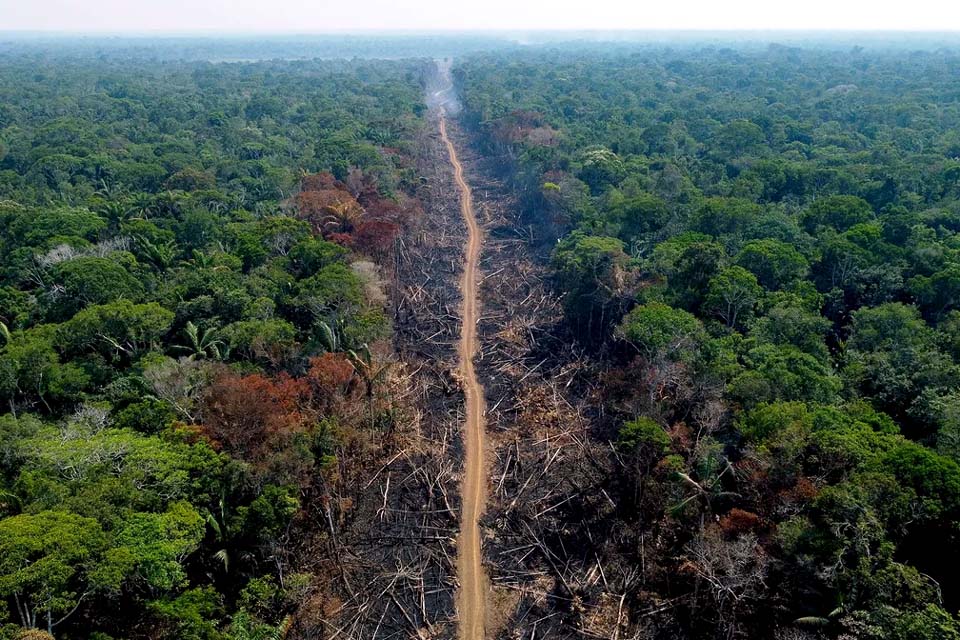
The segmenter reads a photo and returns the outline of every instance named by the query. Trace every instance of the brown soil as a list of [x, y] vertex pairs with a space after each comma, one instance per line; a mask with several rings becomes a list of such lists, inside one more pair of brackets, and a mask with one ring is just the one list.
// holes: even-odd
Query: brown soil
[[461, 497], [462, 501], [461, 529], [458, 544], [458, 570], [460, 587], [457, 597], [461, 640], [483, 640], [485, 623], [488, 582], [483, 569], [479, 521], [484, 508], [487, 478], [484, 457], [484, 420], [485, 406], [484, 391], [475, 372], [473, 360], [477, 350], [478, 294], [477, 270], [482, 242], [482, 233], [474, 211], [470, 187], [464, 179], [463, 170], [454, 146], [447, 135], [445, 115], [440, 115], [440, 132], [454, 170], [455, 180], [460, 192], [460, 208], [468, 230], [468, 236], [464, 251], [464, 266], [461, 283], [462, 299], [462, 320], [459, 346], [460, 372], [466, 400], [463, 442], [465, 458]]

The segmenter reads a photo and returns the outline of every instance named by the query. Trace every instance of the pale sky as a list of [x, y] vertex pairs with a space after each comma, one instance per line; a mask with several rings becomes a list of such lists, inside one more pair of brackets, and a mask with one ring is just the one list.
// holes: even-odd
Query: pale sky
[[0, 30], [111, 32], [177, 31], [290, 32], [300, 33], [369, 30], [413, 30], [648, 29], [769, 29], [912, 30], [960, 31], [960, 0], [501, 0], [475, 0], [467, 3], [438, 0], [0, 0]]

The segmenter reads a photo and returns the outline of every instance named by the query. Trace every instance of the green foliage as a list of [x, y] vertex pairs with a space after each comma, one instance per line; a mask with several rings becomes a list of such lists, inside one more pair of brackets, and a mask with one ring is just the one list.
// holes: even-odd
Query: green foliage
[[737, 263], [753, 273], [763, 287], [769, 290], [783, 289], [804, 276], [808, 269], [808, 264], [805, 258], [793, 247], [780, 241], [772, 239], [764, 239], [747, 242], [736, 257]]
[[668, 222], [670, 214], [669, 209], [662, 199], [652, 194], [646, 193], [641, 193], [628, 198], [611, 199], [607, 204], [608, 210], [606, 216], [607, 220], [618, 228], [616, 235], [627, 243], [642, 238], [647, 234], [659, 230]]
[[624, 164], [617, 155], [608, 149], [592, 149], [585, 152], [581, 159], [581, 168], [579, 174], [579, 178], [588, 185], [593, 193], [599, 193], [605, 187], [616, 184], [622, 178], [624, 171]]
[[705, 200], [696, 212], [692, 226], [698, 231], [715, 237], [719, 237], [731, 234], [741, 234], [758, 218], [762, 211], [761, 207], [745, 199], [736, 198], [712, 197]]
[[575, 233], [561, 243], [554, 252], [554, 263], [556, 268], [558, 285], [567, 292], [564, 302], [564, 308], [570, 323], [588, 340], [602, 334], [607, 326], [617, 321], [619, 301], [623, 287], [623, 268], [627, 258], [622, 241], [616, 238], [586, 235], [581, 233]]
[[707, 293], [704, 302], [704, 308], [717, 315], [731, 328], [739, 326], [748, 321], [757, 303], [762, 295], [763, 291], [754, 275], [742, 267], [734, 266], [724, 270], [709, 281]]
[[893, 638], [897, 640], [960, 640], [960, 621], [938, 606], [929, 604], [919, 611], [906, 613], [895, 622]]
[[150, 434], [156, 434], [171, 424], [176, 418], [176, 413], [168, 403], [152, 398], [148, 398], [131, 404], [114, 414], [114, 426], [119, 429], [125, 429]]
[[296, 346], [296, 328], [289, 322], [279, 319], [251, 320], [235, 322], [223, 328], [220, 333], [230, 353], [250, 359], [260, 359], [267, 362], [281, 361], [288, 355], [292, 353]]
[[58, 329], [58, 340], [64, 349], [78, 354], [92, 349], [110, 360], [121, 357], [134, 358], [156, 346], [169, 329], [175, 317], [174, 313], [156, 303], [136, 304], [128, 300], [121, 299], [116, 302], [88, 307], [80, 311]]
[[848, 350], [849, 363], [844, 374], [860, 393], [896, 417], [911, 416], [914, 433], [925, 433], [936, 429], [940, 415], [938, 399], [949, 395], [960, 372], [955, 361], [937, 347], [936, 332], [924, 322], [916, 308], [898, 303], [889, 303], [877, 307], [860, 309], [853, 314]]
[[[416, 162], [411, 153], [424, 125], [420, 60], [308, 61], [274, 62], [214, 63], [219, 54], [174, 62], [115, 49], [92, 56], [71, 44], [37, 58], [25, 42], [0, 51], [0, 408], [0, 480], [0, 610], [17, 605], [0, 634], [5, 639], [28, 627], [50, 627], [58, 637], [105, 639], [147, 634], [159, 638], [278, 638], [287, 633], [285, 618], [306, 596], [303, 580], [289, 575], [294, 553], [288, 532], [308, 495], [311, 501], [354, 491], [329, 466], [343, 452], [332, 424], [366, 422], [351, 411], [353, 371], [342, 353], [323, 356], [317, 326], [336, 327], [338, 352], [389, 336], [381, 284], [371, 258], [393, 267], [394, 235], [418, 212]], [[209, 385], [232, 369], [260, 382], [271, 405], [258, 407], [271, 464], [253, 464], [214, 450]], [[356, 202], [352, 225], [337, 236], [303, 218], [295, 195], [312, 184], [334, 186]], [[278, 594], [268, 607], [239, 601], [243, 585], [279, 574], [301, 586]], [[355, 437], [368, 462], [380, 451], [359, 432]], [[377, 356], [367, 360], [374, 374], [385, 368]], [[368, 404], [379, 410], [390, 401], [378, 396]], [[251, 389], [240, 386], [233, 399], [246, 399]]]
[[137, 513], [126, 519], [116, 534], [116, 543], [134, 559], [136, 577], [152, 588], [165, 591], [185, 583], [186, 575], [181, 563], [186, 556], [197, 549], [205, 531], [204, 520], [189, 503], [181, 501], [170, 504], [164, 513]]
[[167, 635], [188, 640], [219, 640], [220, 636], [217, 627], [223, 610], [220, 596], [213, 587], [201, 587], [187, 590], [175, 597], [152, 601], [149, 605], [150, 611], [159, 618], [167, 629]]
[[28, 246], [50, 248], [52, 238], [80, 238], [91, 241], [96, 240], [97, 236], [106, 226], [105, 221], [99, 216], [85, 208], [63, 208], [32, 210], [25, 210], [13, 219], [8, 232], [11, 238], [19, 238], [22, 243]]
[[729, 387], [730, 395], [747, 407], [760, 402], [800, 400], [825, 403], [834, 399], [841, 387], [841, 382], [825, 363], [791, 345], [761, 344], [744, 354], [745, 371], [732, 380]]
[[820, 360], [826, 362], [830, 355], [824, 340], [832, 328], [830, 322], [817, 313], [788, 303], [775, 305], [767, 311], [765, 315], [754, 323], [750, 334], [762, 341], [780, 345], [791, 345]]
[[0, 595], [19, 598], [25, 608], [25, 617], [30, 616], [26, 626], [36, 626], [40, 620], [54, 624], [73, 611], [84, 595], [99, 590], [114, 590], [120, 587], [119, 580], [122, 576], [122, 566], [117, 567], [117, 557], [107, 552], [107, 538], [96, 520], [62, 512], [44, 511], [35, 514], [24, 514], [0, 520]]
[[[610, 494], [613, 515], [596, 517], [617, 536], [579, 538], [585, 550], [636, 568], [647, 590], [664, 599], [693, 594], [658, 626], [682, 637], [780, 637], [807, 636], [889, 639], [956, 636], [957, 620], [945, 610], [957, 595], [957, 462], [960, 458], [960, 315], [957, 135], [960, 107], [933, 97], [956, 91], [957, 51], [928, 49], [906, 56], [889, 41], [862, 47], [835, 43], [705, 46], [621, 43], [598, 46], [563, 44], [470, 56], [457, 63], [465, 121], [484, 149], [502, 159], [507, 179], [520, 196], [525, 223], [555, 247], [555, 279], [572, 336], [602, 354], [602, 374], [591, 386], [599, 423], [621, 424], [625, 416], [651, 416], [623, 426], [612, 469], [595, 486]], [[669, 432], [668, 448], [634, 456], [630, 447]], [[584, 526], [583, 511], [572, 508], [569, 519], [553, 514], [558, 530]], [[526, 127], [550, 129], [551, 146], [523, 133]], [[623, 300], [640, 303], [619, 321]], [[751, 575], [754, 561], [766, 568]]]
[[674, 359], [684, 359], [689, 357], [703, 338], [702, 324], [690, 313], [659, 303], [649, 303], [636, 307], [627, 314], [618, 330], [624, 339], [630, 342], [645, 357], [652, 360], [663, 357]]
[[123, 265], [111, 259], [94, 257], [81, 257], [60, 264], [55, 267], [54, 279], [64, 290], [64, 294], [78, 306], [104, 304], [117, 299], [138, 300], [143, 296], [143, 286]]
[[348, 255], [348, 251], [343, 247], [317, 238], [309, 238], [294, 245], [289, 254], [294, 273], [300, 278], [305, 278], [315, 275], [322, 269], [341, 261]]
[[873, 218], [873, 213], [869, 204], [860, 197], [846, 195], [834, 195], [815, 200], [804, 212], [802, 218], [803, 225], [812, 233], [822, 226], [828, 226], [840, 231], [845, 231], [857, 224], [866, 222]]
[[659, 424], [647, 417], [640, 417], [623, 425], [619, 430], [617, 444], [627, 450], [649, 449], [654, 455], [661, 456], [668, 452], [671, 442], [669, 436]]
[[40, 326], [26, 331], [14, 333], [0, 351], [0, 395], [12, 404], [20, 400], [33, 401], [38, 400], [50, 411], [52, 402], [75, 400], [88, 385], [89, 377], [81, 367], [73, 363], [63, 363], [55, 347], [55, 328], [50, 326]]

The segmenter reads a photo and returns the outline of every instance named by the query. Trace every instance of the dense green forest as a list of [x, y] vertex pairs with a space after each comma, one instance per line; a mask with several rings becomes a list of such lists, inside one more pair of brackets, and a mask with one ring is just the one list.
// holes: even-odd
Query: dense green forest
[[[640, 47], [603, 52], [583, 46], [471, 56], [454, 67], [467, 125], [483, 154], [495, 157], [552, 259], [553, 283], [563, 302], [566, 335], [606, 364], [596, 438], [613, 441], [617, 473], [599, 485], [618, 507], [602, 519], [603, 543], [572, 533], [601, 518], [587, 497], [563, 502], [567, 548], [581, 544], [636, 569], [635, 588], [619, 603], [650, 622], [649, 637], [848, 638], [891, 639], [960, 638], [960, 555], [960, 148], [960, 55], [954, 50], [904, 52], [856, 47], [802, 48], [773, 45], [765, 47]], [[557, 585], [559, 611], [575, 625], [593, 596]]]
[[378, 386], [390, 355], [385, 289], [394, 237], [418, 212], [410, 143], [422, 126], [421, 62], [273, 62], [234, 64], [135, 62], [116, 54], [87, 60], [27, 53], [6, 55], [0, 66], [0, 415], [0, 499], [0, 637], [42, 638], [44, 633], [17, 634], [26, 627], [70, 638], [270, 638], [286, 635], [289, 614], [310, 595], [315, 576], [296, 571], [292, 535], [308, 505], [322, 503], [341, 478], [341, 469], [390, 427], [393, 414]]

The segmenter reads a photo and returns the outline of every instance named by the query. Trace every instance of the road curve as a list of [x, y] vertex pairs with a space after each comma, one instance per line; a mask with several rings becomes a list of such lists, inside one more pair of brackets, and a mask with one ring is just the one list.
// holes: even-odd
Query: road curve
[[440, 133], [447, 150], [460, 194], [460, 209], [468, 229], [468, 237], [464, 252], [464, 266], [461, 284], [462, 298], [462, 321], [459, 347], [460, 373], [465, 393], [465, 422], [463, 432], [465, 455], [465, 466], [461, 492], [462, 502], [461, 527], [458, 543], [458, 572], [460, 587], [457, 600], [460, 640], [483, 640], [485, 636], [487, 581], [482, 562], [479, 520], [485, 504], [486, 468], [484, 457], [484, 420], [485, 406], [484, 391], [478, 380], [473, 362], [477, 347], [478, 297], [477, 271], [482, 240], [482, 234], [473, 208], [471, 190], [464, 177], [463, 168], [457, 157], [456, 150], [447, 134], [445, 112], [441, 110], [439, 122]]

